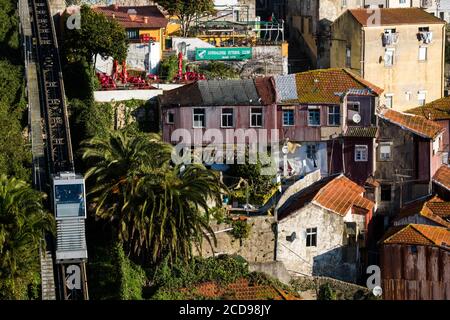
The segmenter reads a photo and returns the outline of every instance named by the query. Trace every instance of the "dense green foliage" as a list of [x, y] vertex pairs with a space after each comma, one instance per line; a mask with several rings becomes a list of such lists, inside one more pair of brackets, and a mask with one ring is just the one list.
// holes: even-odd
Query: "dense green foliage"
[[216, 258], [212, 257], [204, 259], [199, 257], [194, 258], [190, 262], [186, 263], [180, 261], [174, 264], [169, 264], [167, 260], [163, 261], [156, 269], [153, 275], [152, 282], [152, 286], [155, 290], [152, 299], [181, 299], [186, 297], [192, 295], [192, 292], [187, 291], [183, 293], [178, 289], [193, 287], [193, 285], [209, 281], [213, 281], [223, 285], [229, 284], [238, 279], [249, 275], [248, 267], [245, 260], [230, 256], [223, 255]]
[[[42, 238], [44, 231], [54, 231], [54, 223], [52, 215], [45, 211], [42, 204], [43, 196], [42, 194], [34, 190], [26, 182], [13, 178], [9, 178], [5, 175], [0, 175], [0, 299], [25, 299], [29, 297], [29, 291], [39, 283], [38, 275], [39, 265], [39, 247], [44, 244]], [[30, 292], [32, 298], [37, 298], [35, 293]]]
[[248, 221], [237, 220], [236, 221], [232, 221], [231, 224], [233, 228], [230, 232], [233, 237], [237, 239], [242, 240], [248, 238], [251, 230], [251, 225], [246, 222]]
[[320, 300], [336, 300], [336, 293], [327, 282], [319, 287], [319, 293], [317, 299]]
[[170, 145], [163, 143], [158, 135], [138, 133], [123, 130], [109, 133], [108, 137], [96, 137], [84, 142], [83, 157], [89, 168], [85, 175], [93, 186], [90, 190], [91, 200], [95, 205], [95, 213], [97, 217], [111, 222], [119, 240], [124, 244], [125, 251], [134, 255], [145, 261], [152, 263], [160, 261], [167, 256], [173, 261], [180, 259], [188, 260], [192, 255], [192, 245], [200, 245], [207, 232], [213, 234], [209, 224], [209, 216], [208, 199], [220, 203], [222, 188], [217, 175], [200, 165], [189, 165], [184, 168], [171, 165], [170, 161], [172, 149]]
[[117, 258], [116, 264], [117, 266], [117, 274], [119, 275], [120, 283], [119, 291], [121, 300], [142, 300], [142, 290], [146, 282], [146, 276], [144, 271], [142, 268], [131, 261], [125, 255], [122, 245], [118, 242], [115, 247], [115, 255]]
[[244, 205], [248, 199], [250, 204], [257, 205], [263, 205], [273, 194], [276, 186], [273, 182], [274, 176], [270, 175], [262, 174], [263, 166], [259, 160], [254, 164], [249, 163], [248, 156], [245, 164], [237, 164], [231, 165], [229, 170], [226, 173], [226, 175], [237, 178], [242, 179], [233, 190], [232, 195], [233, 199]]
[[23, 129], [26, 124], [26, 102], [24, 96], [24, 70], [19, 49], [18, 32], [18, 16], [16, 10], [16, 2], [11, 0], [0, 0], [0, 173], [4, 173], [25, 180], [29, 180], [31, 173], [29, 169], [31, 158], [29, 147], [26, 143], [26, 139], [23, 133]]
[[217, 79], [239, 79], [240, 77], [239, 73], [231, 67], [223, 62], [217, 61], [211, 61], [211, 62], [199, 65], [198, 72], [199, 72], [205, 75], [208, 80]]
[[127, 52], [127, 44], [125, 31], [121, 25], [116, 21], [108, 19], [105, 15], [96, 12], [86, 5], [82, 5], [80, 10], [81, 18], [81, 28], [65, 29], [64, 44], [63, 46], [66, 58], [71, 62], [78, 61], [86, 61], [90, 66], [94, 66], [94, 61], [97, 55], [99, 55], [104, 58], [111, 57], [119, 61], [125, 60]]
[[[160, 78], [166, 82], [169, 83], [174, 79], [178, 72], [178, 67], [179, 63], [177, 55], [171, 55], [161, 61], [160, 66]], [[184, 73], [186, 70], [186, 65], [184, 62], [182, 68]]]
[[178, 17], [180, 23], [181, 31], [181, 35], [184, 37], [188, 36], [192, 24], [197, 17], [206, 15], [207, 14], [211, 14], [215, 12], [213, 0], [159, 0], [158, 4], [162, 6], [172, 15]]

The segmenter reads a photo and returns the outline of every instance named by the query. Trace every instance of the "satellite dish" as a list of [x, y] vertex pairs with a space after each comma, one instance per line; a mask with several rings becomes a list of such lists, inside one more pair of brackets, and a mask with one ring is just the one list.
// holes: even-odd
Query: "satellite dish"
[[353, 122], [355, 123], [359, 123], [361, 122], [361, 118], [360, 114], [356, 113], [355, 113], [352, 118]]

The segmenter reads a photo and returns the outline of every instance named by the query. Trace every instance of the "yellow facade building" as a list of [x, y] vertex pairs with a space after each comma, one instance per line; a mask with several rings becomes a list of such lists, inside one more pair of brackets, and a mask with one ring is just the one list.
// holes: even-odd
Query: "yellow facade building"
[[366, 80], [384, 89], [380, 102], [391, 108], [401, 111], [441, 98], [444, 90], [445, 36], [445, 21], [441, 20], [419, 8], [399, 8], [395, 9], [353, 9], [345, 11], [331, 26], [331, 36], [330, 63], [332, 67], [344, 67], [358, 73]]

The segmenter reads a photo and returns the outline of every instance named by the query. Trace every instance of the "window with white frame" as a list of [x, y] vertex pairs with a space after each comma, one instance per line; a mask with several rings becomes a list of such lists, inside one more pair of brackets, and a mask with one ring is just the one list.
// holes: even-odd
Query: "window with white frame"
[[319, 107], [309, 107], [308, 112], [308, 125], [311, 126], [320, 126], [320, 111]]
[[336, 126], [340, 125], [340, 106], [329, 106], [328, 109], [328, 125], [332, 126]]
[[342, 7], [346, 7], [347, 5], [347, 0], [342, 0]]
[[293, 126], [294, 124], [294, 109], [284, 109], [283, 112], [283, 126]]
[[263, 119], [262, 108], [251, 108], [250, 119], [250, 126], [253, 127], [262, 127]]
[[358, 162], [364, 162], [368, 161], [368, 146], [366, 145], [355, 145], [355, 161]]
[[385, 103], [386, 107], [391, 108], [393, 107], [393, 94], [386, 94], [385, 97]]
[[382, 161], [391, 161], [392, 159], [392, 142], [380, 142], [379, 147], [379, 159]]
[[426, 61], [427, 59], [427, 47], [423, 46], [420, 46], [419, 49], [419, 53], [418, 60], [421, 61]]
[[174, 113], [172, 112], [168, 112], [167, 115], [167, 124], [173, 124], [174, 122]]
[[426, 101], [426, 91], [419, 91], [418, 94], [418, 102], [419, 106], [421, 106], [425, 105]]
[[399, 0], [399, 4], [406, 4], [406, 0]]
[[313, 227], [315, 228], [307, 228], [306, 231], [306, 247], [318, 246], [317, 245], [317, 227]]
[[221, 126], [224, 127], [233, 127], [234, 125], [234, 112], [233, 108], [224, 108], [222, 109], [221, 120]]
[[359, 114], [360, 112], [360, 103], [357, 101], [347, 101], [347, 124], [349, 125], [353, 125], [358, 124], [353, 121], [355, 114]]
[[196, 128], [202, 128], [206, 127], [205, 114], [205, 109], [201, 108], [194, 108], [193, 111], [193, 127]]
[[395, 49], [393, 48], [387, 48], [385, 51], [384, 59], [385, 65], [385, 67], [389, 67], [394, 65], [394, 61]]

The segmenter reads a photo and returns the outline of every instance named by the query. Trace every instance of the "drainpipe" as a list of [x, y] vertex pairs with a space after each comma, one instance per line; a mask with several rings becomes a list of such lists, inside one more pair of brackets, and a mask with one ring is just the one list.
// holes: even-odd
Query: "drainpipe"
[[360, 65], [361, 73], [361, 77], [364, 78], [364, 73], [365, 51], [365, 33], [364, 28], [362, 28], [361, 33], [361, 67]]
[[442, 28], [442, 32], [443, 36], [442, 37], [442, 44], [441, 59], [442, 63], [441, 68], [441, 97], [443, 97], [444, 91], [444, 79], [445, 61], [445, 49], [446, 37], [446, 32], [445, 23]]

